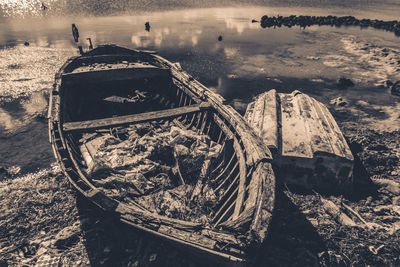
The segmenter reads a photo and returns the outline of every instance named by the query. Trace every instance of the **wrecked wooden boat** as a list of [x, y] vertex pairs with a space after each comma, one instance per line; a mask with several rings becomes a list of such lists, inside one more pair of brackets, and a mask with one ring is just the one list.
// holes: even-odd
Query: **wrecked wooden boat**
[[50, 140], [55, 156], [65, 175], [76, 189], [103, 210], [117, 214], [122, 221], [134, 227], [216, 260], [232, 263], [244, 263], [248, 258], [248, 251], [255, 248], [262, 243], [266, 236], [274, 204], [275, 177], [270, 164], [271, 156], [268, 149], [241, 116], [232, 107], [223, 105], [223, 98], [209, 90], [182, 70], [178, 63], [172, 63], [153, 53], [128, 49], [111, 45], [104, 45], [67, 61], [56, 75], [55, 83], [50, 95], [49, 114], [49, 128]]
[[248, 105], [245, 117], [247, 121], [260, 136], [273, 154], [274, 162], [274, 168], [282, 182], [306, 189], [318, 189], [331, 191], [336, 189], [345, 190], [351, 190], [353, 182], [353, 176], [354, 158], [348, 145], [338, 125], [326, 106], [309, 96], [297, 90], [289, 94], [279, 93], [274, 89], [258, 95], [254, 101]]

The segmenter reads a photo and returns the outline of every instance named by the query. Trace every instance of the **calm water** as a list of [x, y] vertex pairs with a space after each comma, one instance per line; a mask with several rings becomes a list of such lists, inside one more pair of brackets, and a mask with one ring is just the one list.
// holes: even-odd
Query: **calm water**
[[[399, 19], [400, 5], [395, 1], [336, 1], [336, 6], [327, 1], [302, 1], [301, 7], [296, 0], [291, 2], [292, 6], [278, 6], [276, 1], [255, 1], [256, 6], [244, 6], [238, 2], [230, 7], [191, 8], [187, 2], [169, 1], [168, 8], [177, 7], [171, 10], [160, 11], [166, 7], [159, 5], [153, 7], [146, 5], [134, 7], [134, 1], [111, 1], [107, 8], [100, 7], [91, 1], [47, 1], [48, 8], [45, 12], [40, 9], [40, 1], [29, 1], [3, 0], [0, 5], [0, 166], [21, 166], [21, 174], [48, 167], [54, 160], [48, 142], [45, 114], [47, 106], [47, 92], [53, 81], [54, 74], [67, 58], [78, 53], [71, 35], [71, 22], [79, 27], [81, 44], [87, 49], [86, 38], [90, 37], [95, 44], [113, 43], [131, 48], [155, 49], [162, 56], [172, 61], [180, 62], [183, 68], [204, 84], [222, 95], [240, 112], [244, 112], [247, 104], [257, 94], [273, 88], [286, 93], [298, 88], [325, 103], [338, 96], [347, 97], [360, 112], [360, 119], [374, 127], [378, 124], [381, 130], [398, 130], [400, 110], [398, 98], [393, 97], [383, 85], [386, 80], [400, 80], [400, 39], [392, 33], [354, 27], [343, 28], [327, 27], [311, 27], [304, 30], [297, 28], [262, 29], [258, 23], [251, 23], [251, 19], [259, 19], [264, 15], [352, 15], [357, 17], [388, 20]], [[341, 77], [351, 78], [357, 86], [345, 91], [336, 90], [336, 81]], [[365, 110], [365, 105], [371, 110], [383, 113], [378, 122]], [[144, 24], [148, 20], [151, 26], [150, 32], [145, 31]], [[202, 6], [211, 6], [213, 3], [204, 2]], [[108, 10], [112, 14], [103, 14]], [[26, 41], [31, 44], [24, 47]], [[217, 40], [222, 35], [222, 41]]]

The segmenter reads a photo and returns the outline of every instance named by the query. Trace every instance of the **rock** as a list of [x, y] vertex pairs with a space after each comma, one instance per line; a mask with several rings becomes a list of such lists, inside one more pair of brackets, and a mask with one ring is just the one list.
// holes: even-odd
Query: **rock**
[[344, 106], [348, 104], [347, 100], [341, 97], [337, 97], [337, 98], [331, 100], [330, 103], [331, 105], [338, 106]]
[[392, 85], [391, 90], [391, 94], [394, 95], [400, 96], [400, 81], [398, 81]]
[[29, 42], [25, 41], [24, 44], [25, 46], [29, 46], [31, 44]]
[[150, 255], [149, 260], [151, 262], [155, 261], [157, 259], [157, 255], [158, 254], [154, 253]]
[[390, 88], [393, 84], [393, 82], [389, 80], [388, 80], [384, 82], [384, 84], [386, 88]]
[[354, 83], [349, 79], [342, 77], [338, 80], [338, 84], [337, 85], [339, 89], [343, 90], [354, 86]]
[[79, 239], [78, 235], [79, 231], [78, 231], [77, 227], [72, 226], [68, 226], [60, 231], [56, 236], [55, 238], [56, 238], [54, 245], [58, 248], [61, 249], [72, 245], [77, 243]]
[[362, 146], [359, 142], [355, 141], [351, 141], [349, 144], [350, 149], [354, 155], [355, 154], [356, 154], [363, 151], [363, 147]]
[[11, 166], [7, 168], [7, 172], [9, 175], [14, 176], [18, 174], [20, 172], [21, 168], [20, 166]]
[[218, 41], [222, 41], [223, 39], [224, 38], [220, 35], [219, 37], [218, 35]]

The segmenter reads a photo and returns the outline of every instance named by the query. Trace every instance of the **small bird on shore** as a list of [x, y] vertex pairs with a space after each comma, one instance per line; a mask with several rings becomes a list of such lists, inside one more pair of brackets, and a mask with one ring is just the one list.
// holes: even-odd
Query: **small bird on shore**
[[46, 11], [47, 10], [47, 6], [42, 2], [42, 3], [41, 7], [43, 11]]
[[90, 37], [86, 39], [89, 41], [89, 49], [92, 50], [93, 48], [93, 46], [91, 38]]
[[222, 35], [219, 35], [218, 40], [219, 41], [221, 42], [223, 39]]
[[79, 33], [78, 29], [75, 24], [72, 24], [72, 32], [75, 42], [78, 42], [79, 38]]
[[145, 30], [149, 32], [150, 32], [150, 29], [151, 27], [149, 22], [146, 22], [145, 25]]

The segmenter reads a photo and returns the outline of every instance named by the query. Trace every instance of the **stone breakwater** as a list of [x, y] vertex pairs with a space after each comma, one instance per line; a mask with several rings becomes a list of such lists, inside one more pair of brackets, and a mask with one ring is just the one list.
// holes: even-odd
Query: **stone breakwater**
[[293, 15], [285, 17], [281, 16], [270, 17], [266, 15], [261, 18], [260, 24], [263, 28], [278, 27], [284, 26], [288, 27], [299, 26], [302, 28], [304, 28], [315, 25], [320, 25], [318, 26], [327, 25], [339, 27], [342, 26], [359, 26], [362, 28], [372, 27], [372, 28], [384, 30], [394, 32], [396, 36], [400, 36], [400, 22], [396, 20], [388, 21], [365, 19], [360, 20], [352, 16], [344, 16], [340, 17], [334, 16], [299, 16]]

